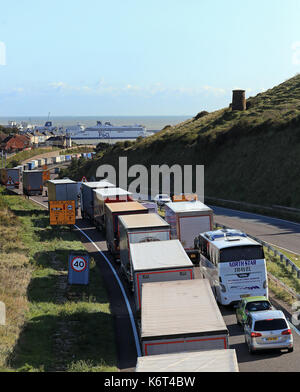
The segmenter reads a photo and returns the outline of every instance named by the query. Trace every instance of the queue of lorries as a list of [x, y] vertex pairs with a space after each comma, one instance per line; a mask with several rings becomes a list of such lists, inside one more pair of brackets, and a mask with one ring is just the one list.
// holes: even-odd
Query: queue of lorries
[[[189, 201], [173, 198], [176, 202], [167, 202], [164, 206], [165, 215], [163, 219], [157, 212], [157, 204], [146, 201], [136, 201], [131, 193], [105, 181], [83, 183], [81, 187], [81, 214], [105, 234], [108, 249], [119, 266], [134, 295], [135, 311], [139, 327], [143, 357], [138, 358], [137, 371], [159, 371], [163, 363], [170, 370], [178, 371], [183, 362], [190, 369], [207, 370], [205, 356], [209, 357], [216, 350], [226, 350], [226, 354], [216, 355], [215, 371], [226, 368], [238, 370], [235, 352], [228, 349], [228, 331], [216, 302], [224, 305], [237, 304], [237, 319], [245, 328], [245, 340], [251, 353], [259, 349], [284, 348], [293, 351], [293, 340], [291, 331], [283, 313], [268, 306], [268, 288], [266, 263], [262, 246], [242, 232], [235, 230], [214, 230], [214, 221], [212, 209], [195, 199]], [[200, 263], [201, 279], [195, 279], [194, 267]], [[238, 319], [238, 313], [243, 307], [246, 317], [242, 320]], [[247, 310], [245, 303], [246, 298], [251, 302], [251, 311]], [[192, 363], [195, 359], [196, 351], [200, 367]]]
[[[45, 174], [49, 171], [45, 168], [49, 165], [54, 165], [75, 159], [85, 158], [86, 159], [92, 159], [95, 153], [91, 152], [89, 153], [78, 153], [70, 155], [59, 155], [54, 157], [42, 158], [31, 161], [23, 165], [20, 165], [13, 168], [0, 168], [0, 184], [10, 188], [19, 188], [20, 184], [23, 183], [23, 193], [29, 196], [41, 195], [43, 190], [43, 185], [51, 178]], [[57, 173], [59, 170], [57, 167]]]
[[[213, 210], [195, 198], [188, 201], [176, 197], [164, 205], [165, 217], [161, 217], [157, 211], [157, 204], [146, 201], [135, 201], [132, 193], [117, 187], [107, 181], [77, 183], [68, 179], [47, 181], [49, 200], [80, 200], [81, 216], [89, 220], [105, 235], [108, 249], [119, 266], [134, 296], [135, 311], [143, 357], [138, 358], [136, 372], [156, 371], [238, 371], [238, 364], [235, 350], [230, 349], [228, 342], [229, 333], [217, 303], [224, 305], [237, 304], [237, 322], [243, 325], [245, 332], [245, 340], [251, 353], [260, 349], [281, 348], [293, 349], [293, 337], [284, 314], [268, 305], [268, 289], [266, 265], [262, 246], [242, 232], [235, 230], [214, 230]], [[195, 279], [195, 265], [200, 265], [200, 279]], [[213, 357], [213, 366], [208, 366]]]

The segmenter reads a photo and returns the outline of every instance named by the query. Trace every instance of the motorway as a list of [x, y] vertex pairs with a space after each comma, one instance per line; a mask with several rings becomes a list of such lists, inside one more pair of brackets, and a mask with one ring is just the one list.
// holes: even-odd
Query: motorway
[[239, 229], [264, 241], [292, 252], [300, 255], [300, 224], [284, 220], [256, 214], [221, 207], [209, 206], [214, 210], [215, 218], [215, 222], [235, 229]]
[[[77, 230], [85, 247], [96, 261], [106, 286], [115, 322], [115, 330], [118, 360], [118, 367], [121, 372], [135, 371], [137, 354], [136, 343], [127, 307], [121, 290], [112, 271], [104, 257], [100, 254], [96, 247], [100, 248], [115, 269], [118, 276], [123, 284], [124, 290], [131, 306], [134, 310], [132, 295], [120, 272], [119, 265], [113, 261], [107, 249], [104, 237], [88, 222], [79, 217], [75, 225], [91, 238], [94, 244]], [[242, 329], [236, 324], [235, 312], [233, 308], [220, 306], [220, 309], [229, 331], [229, 344], [231, 348], [236, 350], [240, 372], [300, 372], [300, 335], [293, 328], [294, 344], [294, 353], [280, 352], [263, 352], [251, 355], [247, 350]], [[299, 225], [277, 219], [270, 218], [217, 207], [213, 207], [216, 214], [216, 222], [243, 230], [264, 240], [296, 252], [300, 253], [299, 242]], [[47, 199], [44, 195], [30, 198], [47, 207]], [[196, 278], [200, 278], [199, 268], [196, 268]]]
[[[233, 308], [220, 306], [220, 309], [229, 331], [229, 344], [231, 348], [236, 350], [240, 372], [296, 372], [300, 371], [300, 335], [293, 329], [294, 343], [294, 353], [288, 353], [285, 351], [263, 352], [252, 355], [248, 353], [247, 347], [244, 341], [244, 337], [242, 329], [236, 324], [235, 312]], [[96, 261], [106, 286], [111, 306], [111, 310], [115, 321], [115, 327], [116, 341], [118, 356], [118, 366], [121, 372], [129, 372], [135, 370], [137, 354], [134, 337], [127, 308], [122, 293], [110, 268], [105, 260], [97, 250], [94, 245], [90, 242], [79, 232], [84, 245], [91, 255]], [[107, 249], [104, 237], [92, 226], [86, 220], [78, 219], [76, 225], [88, 235], [93, 241], [104, 253], [116, 271], [123, 285], [123, 286], [133, 310], [134, 308], [133, 296], [122, 276], [120, 272], [119, 265], [113, 261]], [[47, 205], [47, 197], [32, 197], [38, 202]], [[199, 268], [196, 268], [196, 278], [200, 278]]]

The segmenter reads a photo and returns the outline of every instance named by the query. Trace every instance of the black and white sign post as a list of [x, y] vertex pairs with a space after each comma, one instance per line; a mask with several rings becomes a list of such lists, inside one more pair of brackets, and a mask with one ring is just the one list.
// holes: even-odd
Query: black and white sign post
[[69, 257], [69, 264], [68, 283], [71, 284], [77, 284], [88, 285], [89, 283], [89, 273], [90, 259], [89, 255], [85, 254], [70, 254]]

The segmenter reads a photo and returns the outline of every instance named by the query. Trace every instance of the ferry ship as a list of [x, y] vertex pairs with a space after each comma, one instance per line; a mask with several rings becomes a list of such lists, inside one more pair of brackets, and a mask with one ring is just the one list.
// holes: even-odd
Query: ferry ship
[[146, 137], [152, 135], [148, 132], [147, 132], [145, 127], [141, 125], [135, 125], [115, 126], [108, 122], [102, 123], [101, 121], [97, 121], [97, 125], [93, 127], [89, 127], [85, 128], [81, 125], [74, 127], [68, 127], [65, 131], [67, 136], [71, 137], [73, 141], [80, 140], [98, 140], [125, 139], [129, 140], [131, 139], [135, 139], [139, 137]]

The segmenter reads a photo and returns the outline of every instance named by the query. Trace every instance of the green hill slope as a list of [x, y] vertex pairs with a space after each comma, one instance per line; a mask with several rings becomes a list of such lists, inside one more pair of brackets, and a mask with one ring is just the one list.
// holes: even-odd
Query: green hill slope
[[80, 179], [82, 175], [95, 176], [96, 168], [102, 164], [111, 164], [118, 168], [118, 156], [128, 156], [128, 165], [139, 163], [148, 166], [155, 164], [192, 164], [205, 165], [205, 195], [266, 205], [277, 204], [293, 207], [300, 207], [300, 74], [275, 87], [254, 97], [248, 99], [247, 104], [248, 109], [243, 112], [233, 112], [229, 107], [212, 113], [202, 112], [194, 118], [172, 127], [167, 127], [152, 137], [134, 142], [117, 143], [98, 154], [96, 161], [78, 165], [74, 164], [65, 175], [69, 175], [75, 179]]

